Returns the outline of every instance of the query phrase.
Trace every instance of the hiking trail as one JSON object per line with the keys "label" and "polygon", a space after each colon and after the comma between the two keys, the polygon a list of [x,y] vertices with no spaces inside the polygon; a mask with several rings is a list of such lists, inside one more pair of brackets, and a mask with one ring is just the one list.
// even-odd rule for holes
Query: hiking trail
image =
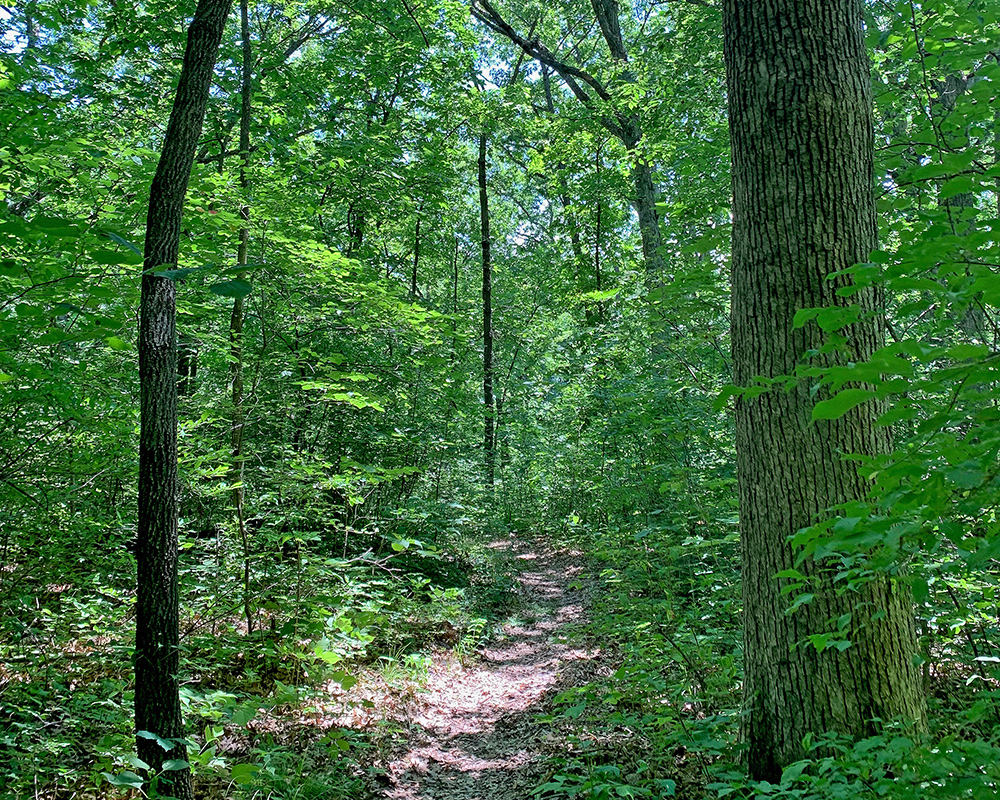
{"label": "hiking trail", "polygon": [[548,548],[537,542],[513,540],[492,543],[492,548],[511,548],[520,572],[518,579],[524,609],[465,664],[449,651],[435,653],[426,682],[398,716],[405,732],[383,765],[384,774],[375,794],[388,800],[506,800],[525,797],[545,779],[546,757],[562,747],[560,734],[532,721],[537,714],[547,711],[547,700],[560,690],[592,680],[599,650],[571,642],[571,629],[586,620],[589,581],[583,579],[582,554]]}

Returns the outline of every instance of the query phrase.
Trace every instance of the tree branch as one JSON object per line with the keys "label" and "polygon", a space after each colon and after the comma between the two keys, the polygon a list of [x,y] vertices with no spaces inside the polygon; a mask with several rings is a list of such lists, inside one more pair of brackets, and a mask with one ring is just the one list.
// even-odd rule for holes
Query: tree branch
{"label": "tree branch", "polygon": [[[556,71],[580,102],[587,108],[594,109],[594,100],[581,84],[586,84],[602,101],[611,102],[611,95],[601,82],[589,73],[559,60],[547,47],[534,38],[530,40],[519,34],[500,14],[488,0],[472,0],[471,15],[491,30],[505,37],[520,48],[530,57]],[[624,140],[625,132],[624,127],[606,115],[600,115],[600,122],[608,130],[616,136]]]}

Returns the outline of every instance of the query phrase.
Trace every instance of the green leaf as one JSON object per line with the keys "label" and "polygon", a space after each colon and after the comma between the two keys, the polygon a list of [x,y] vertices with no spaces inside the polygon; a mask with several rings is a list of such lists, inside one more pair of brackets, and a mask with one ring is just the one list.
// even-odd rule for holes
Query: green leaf
{"label": "green leaf", "polygon": [[99,250],[90,253],[89,259],[92,263],[100,265],[116,265],[123,264],[136,265],[142,263],[141,256],[137,256],[135,253],[109,250]]}
{"label": "green leaf", "polygon": [[837,419],[853,408],[876,396],[874,391],[859,389],[844,389],[832,398],[820,402],[813,408],[812,417],[814,421],[818,420]]}
{"label": "green leaf", "polygon": [[162,766],[163,771],[181,771],[190,768],[189,762],[185,759],[171,759],[164,762]]}
{"label": "green leaf", "polygon": [[973,177],[967,175],[963,175],[951,179],[944,183],[939,193],[940,199],[947,199],[959,195],[978,191],[981,188]]}
{"label": "green leaf", "polygon": [[780,571],[775,574],[774,578],[789,578],[799,580],[805,580],[806,576],[796,569],[786,569]]}
{"label": "green leaf", "polygon": [[738,397],[744,395],[747,391],[742,387],[731,385],[726,385],[720,392],[717,398],[713,401],[712,408],[713,412],[720,412],[729,404],[729,400],[734,397]]}
{"label": "green leaf", "polygon": [[124,760],[133,767],[138,770],[149,770],[150,765],[135,755],[129,754],[124,756]]}
{"label": "green leaf", "polygon": [[325,649],[322,645],[316,645],[314,648],[314,654],[326,663],[332,664],[336,664],[343,660],[343,656],[337,652]]}
{"label": "green leaf", "polygon": [[810,603],[815,597],[815,593],[805,593],[797,596],[794,600],[789,609],[789,613],[793,612],[802,606]]}
{"label": "green leaf", "polygon": [[112,785],[116,787],[134,789],[141,789],[143,784],[143,779],[136,774],[130,771],[124,771],[119,775],[115,775],[105,772],[101,773],[104,778]]}
{"label": "green leaf", "polygon": [[232,781],[240,785],[245,785],[252,782],[256,773],[260,771],[260,766],[253,764],[234,764],[230,771],[230,776]]}
{"label": "green leaf", "polygon": [[250,294],[252,290],[252,285],[246,281],[238,279],[228,280],[213,284],[208,287],[211,292],[224,297],[243,298]]}
{"label": "green leaf", "polygon": [[173,749],[175,745],[170,741],[159,736],[154,733],[143,730],[136,732],[136,737],[156,741],[165,752],[168,752]]}
{"label": "green leaf", "polygon": [[105,340],[108,345],[111,349],[120,351],[129,349],[127,343],[118,337],[112,335]]}
{"label": "green leaf", "polygon": [[347,674],[338,681],[344,691],[349,691],[352,687],[358,683],[358,679],[351,675]]}
{"label": "green leaf", "polygon": [[613,289],[602,291],[593,291],[585,293],[580,296],[580,299],[584,301],[589,301],[604,302],[613,298],[621,291],[620,288]]}
{"label": "green leaf", "polygon": [[142,259],[142,252],[137,246],[128,241],[118,234],[111,230],[107,229],[99,229],[96,231],[97,235],[111,240],[127,248]]}
{"label": "green leaf", "polygon": [[184,279],[189,275],[203,271],[204,267],[198,267],[194,268],[184,268],[160,270],[153,271],[151,274],[156,277],[164,278],[173,281]]}
{"label": "green leaf", "polygon": [[232,715],[231,720],[235,725],[244,726],[256,716],[258,709],[252,705],[244,704],[237,708]]}
{"label": "green leaf", "polygon": [[975,462],[969,461],[945,472],[946,477],[953,483],[959,487],[965,489],[971,489],[980,485],[986,477]]}

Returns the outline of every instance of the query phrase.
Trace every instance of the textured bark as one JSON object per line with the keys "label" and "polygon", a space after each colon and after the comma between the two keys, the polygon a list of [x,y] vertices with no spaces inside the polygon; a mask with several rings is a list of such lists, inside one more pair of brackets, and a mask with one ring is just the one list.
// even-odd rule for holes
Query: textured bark
{"label": "textured bark", "polygon": [[[649,291],[658,287],[663,279],[665,265],[661,251],[662,241],[657,213],[655,207],[656,193],[651,166],[644,160],[636,156],[632,172],[636,193],[633,203],[638,216],[646,276],[646,286]],[[630,150],[633,154],[639,140]]]}
{"label": "textured bark", "polygon": [[[821,344],[824,336],[813,323],[793,331],[793,316],[800,308],[846,304],[835,292],[845,279],[827,280],[830,275],[866,258],[877,242],[872,170],[873,141],[869,74],[861,27],[861,0],[725,0],[724,14],[733,169],[732,339],[735,383],[746,386],[754,376],[789,376],[805,353]],[[804,380],[791,391],[777,390],[736,402],[736,421],[745,614],[745,732],[751,776],[774,781],[788,763],[804,756],[802,741],[806,733],[833,730],[860,736],[874,729],[872,718],[921,720],[923,708],[919,676],[911,661],[917,647],[908,593],[888,580],[874,581],[858,593],[837,597],[826,574],[811,561],[798,568],[821,580],[815,601],[790,615],[774,574],[795,564],[788,538],[832,505],[864,497],[867,487],[843,453],[884,453],[889,445],[887,429],[874,426],[879,408],[866,403],[836,421],[810,421],[815,398]],[[804,637],[831,631],[831,621],[852,613],[851,648],[817,652]],[[863,360],[882,343],[883,324],[874,317],[848,331],[854,360]],[[869,289],[852,298],[873,313],[881,302]],[[875,610],[886,616],[872,622]]]}
{"label": "textured bark", "polygon": [[493,387],[494,379],[492,313],[491,301],[492,291],[492,271],[490,221],[487,188],[486,156],[487,148],[487,135],[485,131],[480,134],[479,143],[478,174],[481,226],[482,270],[483,352],[484,430],[485,477],[487,487],[493,487],[495,474],[495,401]]}
{"label": "textured bark", "polygon": [[[140,302],[139,351],[141,419],[138,496],[135,723],[137,731],[148,731],[166,740],[184,737],[178,689],[179,652],[177,562],[178,553],[177,458],[177,358],[175,310],[176,288],[174,282],[151,273],[177,264],[183,204],[205,112],[216,55],[231,0],[200,0],[189,30],[183,66],[156,173],[150,190]],[[182,743],[166,753],[155,740],[137,737],[137,755],[150,766],[151,775],[159,772],[165,759],[187,759],[186,748]],[[157,791],[184,800],[194,798],[189,769],[163,773]]]}

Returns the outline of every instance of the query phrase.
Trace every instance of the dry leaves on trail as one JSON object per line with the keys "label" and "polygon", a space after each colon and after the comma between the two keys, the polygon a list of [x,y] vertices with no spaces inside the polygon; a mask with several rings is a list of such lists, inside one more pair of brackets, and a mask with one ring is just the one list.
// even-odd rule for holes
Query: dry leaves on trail
{"label": "dry leaves on trail", "polygon": [[[476,662],[465,666],[449,654],[439,654],[431,667],[425,689],[410,703],[405,717],[406,737],[384,766],[387,786],[379,787],[380,796],[394,800],[496,800],[525,797],[545,779],[543,755],[552,752],[555,745],[546,729],[534,723],[534,717],[545,710],[546,699],[558,688],[565,688],[563,678],[568,665],[592,664],[599,651],[573,648],[568,642],[569,627],[585,619],[587,591],[580,588],[581,559],[578,554],[550,551],[523,543],[514,545],[523,569],[519,579],[531,615],[520,624],[505,625],[501,636],[480,651]],[[584,681],[592,669],[573,669],[574,681]]]}

